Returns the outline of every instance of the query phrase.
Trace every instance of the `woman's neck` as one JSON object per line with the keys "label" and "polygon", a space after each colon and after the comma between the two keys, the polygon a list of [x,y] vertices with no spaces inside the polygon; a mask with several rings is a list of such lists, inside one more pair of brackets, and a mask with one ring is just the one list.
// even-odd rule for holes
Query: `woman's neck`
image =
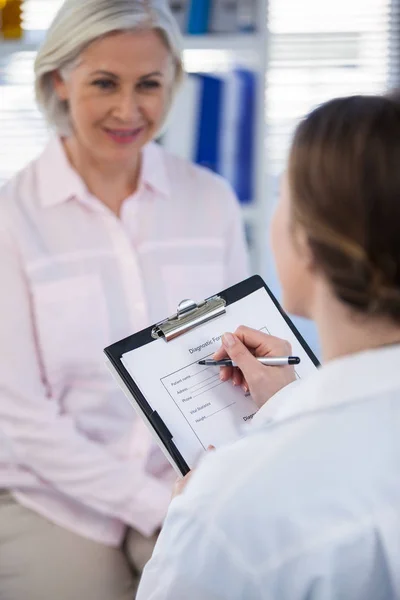
{"label": "woman's neck", "polygon": [[383,346],[400,343],[400,324],[396,324],[392,320],[355,313],[341,302],[328,293],[320,297],[316,304],[313,317],[316,323],[319,332],[323,362],[329,361],[339,357]]}
{"label": "woman's neck", "polygon": [[126,198],[135,192],[138,186],[141,164],[141,158],[140,154],[130,162],[129,166],[120,164],[116,165],[100,161],[88,153],[74,137],[69,137],[62,140],[64,148],[67,154],[70,163],[83,179],[88,190],[93,195],[110,209],[114,213],[119,217],[122,204]]}

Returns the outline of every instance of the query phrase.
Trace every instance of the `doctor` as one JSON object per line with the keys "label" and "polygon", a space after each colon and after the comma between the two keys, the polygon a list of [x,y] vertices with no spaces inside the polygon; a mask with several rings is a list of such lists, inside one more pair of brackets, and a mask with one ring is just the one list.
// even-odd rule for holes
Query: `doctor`
{"label": "doctor", "polygon": [[0,577],[0,597],[36,600],[132,600],[139,573],[151,552],[170,500],[173,473],[162,454],[152,446],[150,434],[117,388],[103,363],[103,347],[173,313],[182,298],[201,299],[247,276],[246,253],[238,203],[226,182],[211,172],[170,155],[152,141],[162,127],[183,74],[180,34],[165,0],[66,0],[56,17],[36,58],[35,69],[37,100],[55,134],[42,154],[12,179],[0,192]]}
{"label": "doctor", "polygon": [[152,558],[145,570],[138,595],[139,600],[397,600],[400,596],[400,233],[400,105],[387,97],[356,97],[336,99],[314,110],[298,127],[291,151],[287,173],[272,228],[272,238],[286,310],[316,320],[322,346],[324,366],[308,379],[292,384],[289,369],[262,367],[253,356],[286,351],[285,343],[244,327],[225,336],[217,358],[228,355],[240,365],[242,374],[226,370],[223,376],[248,387],[259,406],[251,436],[209,455],[192,476],[183,494],[174,499]]}

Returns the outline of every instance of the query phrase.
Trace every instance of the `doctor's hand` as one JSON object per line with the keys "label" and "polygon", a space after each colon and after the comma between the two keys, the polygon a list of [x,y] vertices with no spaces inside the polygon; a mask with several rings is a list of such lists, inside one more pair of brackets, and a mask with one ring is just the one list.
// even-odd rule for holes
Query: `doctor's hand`
{"label": "doctor's hand", "polygon": [[[171,501],[172,500],[183,493],[192,476],[195,471],[192,470],[182,478],[180,477],[176,480],[173,488]],[[207,453],[214,452],[216,448],[212,445],[209,445],[207,449]]]}
{"label": "doctor's hand", "polygon": [[225,333],[222,338],[222,346],[214,355],[214,360],[221,360],[228,357],[236,363],[240,368],[222,367],[220,376],[222,381],[232,380],[233,384],[242,387],[244,391],[250,391],[252,398],[260,408],[277,392],[289,384],[296,380],[294,366],[265,366],[258,362],[254,357],[290,356],[292,351],[289,342],[241,325],[234,333]]}
{"label": "doctor's hand", "polygon": [[175,481],[172,492],[172,496],[171,500],[172,500],[176,497],[182,494],[185,489],[193,474],[193,471],[190,471],[189,473],[182,478],[180,477]]}

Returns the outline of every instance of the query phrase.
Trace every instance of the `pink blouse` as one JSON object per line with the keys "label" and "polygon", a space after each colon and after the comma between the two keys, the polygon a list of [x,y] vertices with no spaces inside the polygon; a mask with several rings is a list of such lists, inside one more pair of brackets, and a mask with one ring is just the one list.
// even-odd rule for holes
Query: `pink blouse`
{"label": "pink blouse", "polygon": [[153,447],[149,433],[115,384],[104,363],[103,347],[169,315],[183,298],[202,299],[248,276],[247,259],[239,206],[227,184],[216,175],[169,154],[153,142],[144,149],[139,190],[124,202],[120,219],[89,193],[79,175],[70,167],[59,139],[54,137],[41,156],[0,189],[0,421],[0,487],[11,489],[17,501],[65,528],[108,545],[119,545],[128,525],[149,536],[161,524],[169,503],[172,471],[158,449]]}

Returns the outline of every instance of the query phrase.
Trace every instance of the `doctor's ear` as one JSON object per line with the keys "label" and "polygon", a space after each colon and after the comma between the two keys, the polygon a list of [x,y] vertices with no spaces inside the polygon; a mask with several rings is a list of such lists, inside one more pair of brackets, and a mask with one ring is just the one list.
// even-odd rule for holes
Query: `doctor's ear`
{"label": "doctor's ear", "polygon": [[311,273],[315,272],[316,268],[316,262],[315,257],[310,244],[309,238],[304,228],[299,224],[295,224],[293,227],[293,233],[294,241],[298,255],[300,259],[303,263],[305,268]]}
{"label": "doctor's ear", "polygon": [[69,93],[67,84],[64,78],[58,69],[52,73],[52,79],[54,88],[60,100],[67,101],[69,97]]}

